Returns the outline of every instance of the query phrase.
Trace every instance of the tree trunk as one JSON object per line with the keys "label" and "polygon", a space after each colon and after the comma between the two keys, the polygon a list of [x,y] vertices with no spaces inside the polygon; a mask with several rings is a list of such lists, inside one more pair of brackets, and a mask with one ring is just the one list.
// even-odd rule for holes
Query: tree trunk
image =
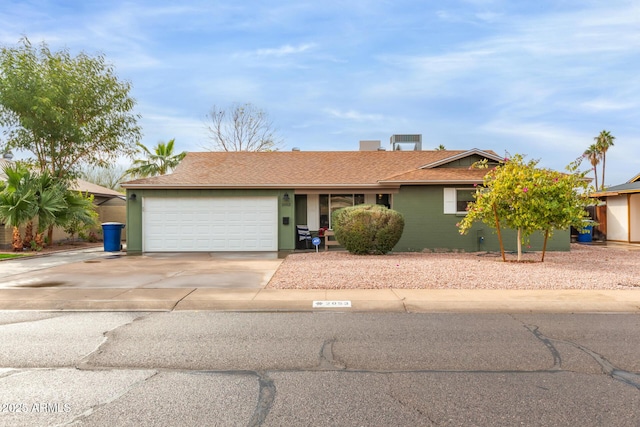
{"label": "tree trunk", "polygon": [[43,233],[36,233],[35,238],[34,240],[37,247],[40,248],[44,248],[45,246],[44,237]]}
{"label": "tree trunk", "polygon": [[521,228],[518,228],[517,233],[517,261],[520,262],[522,258],[522,251],[521,232],[522,234]]}
{"label": "tree trunk", "polygon": [[501,253],[502,258],[504,263],[506,260],[503,242],[500,228],[496,205],[494,203],[493,208],[496,224],[496,228],[498,236]]}
{"label": "tree trunk", "polygon": [[605,174],[606,158],[606,154],[604,151],[602,154],[602,175],[601,190],[604,191],[605,187]]}
{"label": "tree trunk", "polygon": [[14,226],[13,228],[12,241],[12,247],[14,252],[22,252],[23,250],[23,241],[20,234],[19,228]]}
{"label": "tree trunk", "polygon": [[33,239],[33,221],[29,221],[26,226],[25,231],[25,236],[23,240],[23,246],[29,247],[31,246],[31,242]]}
{"label": "tree trunk", "polygon": [[[53,232],[54,226],[52,225],[50,225],[48,229],[47,240],[47,242],[50,246],[53,242]],[[45,245],[44,240],[42,246],[43,248]]]}
{"label": "tree trunk", "polygon": [[543,246],[541,262],[545,262],[544,261],[546,250],[547,243],[549,234],[549,230],[546,230],[545,233]]}

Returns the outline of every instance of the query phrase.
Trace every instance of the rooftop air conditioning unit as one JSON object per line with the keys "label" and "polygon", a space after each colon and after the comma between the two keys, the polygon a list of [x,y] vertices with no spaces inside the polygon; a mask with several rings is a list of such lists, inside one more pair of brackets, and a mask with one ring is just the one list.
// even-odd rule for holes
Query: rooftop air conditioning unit
{"label": "rooftop air conditioning unit", "polygon": [[390,141],[393,151],[402,150],[407,150],[422,151],[422,134],[397,134],[391,136]]}

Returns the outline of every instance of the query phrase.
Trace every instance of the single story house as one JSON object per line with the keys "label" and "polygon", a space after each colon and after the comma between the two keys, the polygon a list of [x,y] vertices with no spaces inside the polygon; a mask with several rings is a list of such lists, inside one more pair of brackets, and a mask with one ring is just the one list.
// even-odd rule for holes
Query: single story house
{"label": "single story house", "polygon": [[631,243],[640,243],[640,173],[626,183],[610,187],[605,190],[591,194],[606,202],[606,213],[604,218],[598,218],[602,229],[602,223],[604,222],[606,233],[606,239],[609,241]]}
{"label": "single story house", "polygon": [[[391,151],[364,149],[360,151],[310,152],[295,150],[288,152],[189,152],[172,174],[129,181],[122,184],[127,194],[127,249],[128,253],[199,251],[294,251],[297,242],[296,225],[307,225],[312,232],[324,228],[331,228],[331,212],[340,208],[364,203],[385,205],[402,213],[405,219],[404,232],[394,251],[499,251],[496,232],[480,223],[468,235],[460,235],[455,224],[466,214],[466,204],[472,200],[476,185],[482,184],[486,170],[469,168],[474,162],[485,159],[494,164],[502,160],[495,152],[484,150]],[[548,250],[570,250],[570,236],[567,230],[557,232],[548,244]],[[506,250],[516,250],[515,233],[504,230]],[[531,238],[531,248],[537,250],[542,248],[542,237],[537,235]]]}

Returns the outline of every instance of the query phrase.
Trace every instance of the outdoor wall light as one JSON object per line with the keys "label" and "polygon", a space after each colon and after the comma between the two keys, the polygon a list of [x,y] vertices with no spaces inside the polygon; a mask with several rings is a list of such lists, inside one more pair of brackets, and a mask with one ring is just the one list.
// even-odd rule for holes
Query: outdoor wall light
{"label": "outdoor wall light", "polygon": [[129,199],[131,201],[135,202],[137,197],[135,193],[131,193],[133,194],[130,194]]}
{"label": "outdoor wall light", "polygon": [[283,196],[283,201],[285,202],[289,202],[290,198],[289,194],[287,193],[286,192]]}

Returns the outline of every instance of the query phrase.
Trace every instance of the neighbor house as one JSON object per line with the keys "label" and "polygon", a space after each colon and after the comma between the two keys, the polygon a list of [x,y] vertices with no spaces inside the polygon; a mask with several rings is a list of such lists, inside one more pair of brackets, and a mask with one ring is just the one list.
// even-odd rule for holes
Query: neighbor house
{"label": "neighbor house", "polygon": [[610,187],[605,190],[594,193],[592,196],[600,199],[606,202],[606,214],[604,218],[597,218],[606,233],[606,240],[615,242],[640,243],[640,174],[634,177],[626,183]]}
{"label": "neighbor house", "polygon": [[[405,219],[404,232],[394,251],[454,250],[469,251],[497,251],[499,247],[496,235],[490,227],[480,224],[466,235],[460,235],[456,225],[465,214],[467,203],[472,200],[475,186],[482,183],[486,170],[470,168],[473,163],[486,158],[490,164],[496,164],[503,159],[491,150],[386,151],[361,143],[361,151],[306,152],[298,150],[287,152],[190,152],[172,174],[130,181],[121,185],[127,190],[127,249],[129,253],[196,251],[289,251],[296,247],[296,225],[306,225],[314,232],[322,228],[332,228],[331,213],[340,208],[364,203],[385,205],[402,213]],[[570,245],[569,230],[556,233],[547,247],[551,250],[568,250]],[[515,235],[506,231],[507,249],[516,247]],[[542,239],[536,235],[531,240],[532,249],[541,248]]]}

